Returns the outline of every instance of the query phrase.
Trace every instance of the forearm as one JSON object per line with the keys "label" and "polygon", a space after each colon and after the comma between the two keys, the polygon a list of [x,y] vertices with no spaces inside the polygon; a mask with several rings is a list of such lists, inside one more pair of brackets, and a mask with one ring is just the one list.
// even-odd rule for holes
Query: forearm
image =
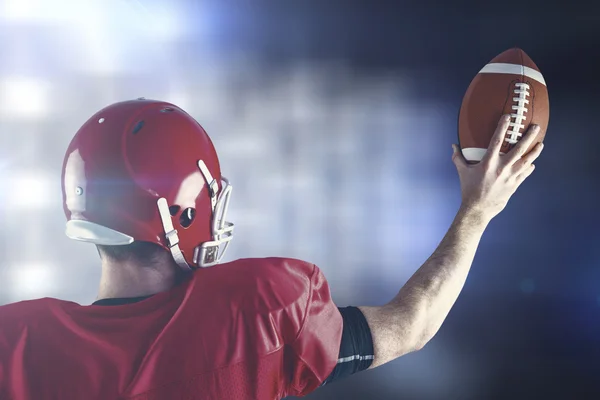
{"label": "forearm", "polygon": [[367,320],[373,333],[375,359],[371,368],[381,365],[402,355],[421,348],[436,334],[455,302],[464,284],[483,233],[489,222],[489,218],[476,211],[461,207],[447,233],[435,251],[407,282],[392,301],[381,307],[360,307]]}
{"label": "forearm", "polygon": [[371,369],[424,346],[438,331],[462,290],[482,235],[490,220],[504,209],[509,199],[533,171],[533,161],[540,155],[542,148],[541,143],[527,153],[540,131],[539,126],[532,126],[525,137],[519,141],[511,151],[504,155],[500,153],[510,122],[509,116],[505,115],[500,119],[487,151],[479,163],[469,164],[462,155],[458,145],[453,145],[453,161],[459,173],[463,203],[473,207],[461,207],[448,232],[434,253],[408,281],[392,301],[381,307],[360,307],[371,329],[375,356]]}
{"label": "forearm", "polygon": [[461,208],[448,231],[436,250],[405,284],[389,305],[409,313],[410,318],[405,322],[412,324],[410,329],[415,336],[416,347],[420,348],[436,334],[458,297],[464,285],[482,235],[490,220],[479,212],[465,208]]}

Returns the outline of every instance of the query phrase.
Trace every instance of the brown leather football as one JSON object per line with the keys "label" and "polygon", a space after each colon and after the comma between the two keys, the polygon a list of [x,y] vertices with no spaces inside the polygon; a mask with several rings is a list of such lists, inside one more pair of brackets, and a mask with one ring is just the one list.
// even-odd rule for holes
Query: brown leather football
{"label": "brown leather football", "polygon": [[458,130],[460,147],[465,158],[471,163],[479,163],[487,149],[502,114],[511,114],[511,121],[501,149],[501,154],[506,154],[521,138],[531,124],[538,124],[541,129],[538,137],[526,152],[530,151],[536,143],[543,141],[549,121],[549,99],[545,80],[538,67],[522,49],[512,48],[500,54],[483,67],[469,85],[460,107]]}

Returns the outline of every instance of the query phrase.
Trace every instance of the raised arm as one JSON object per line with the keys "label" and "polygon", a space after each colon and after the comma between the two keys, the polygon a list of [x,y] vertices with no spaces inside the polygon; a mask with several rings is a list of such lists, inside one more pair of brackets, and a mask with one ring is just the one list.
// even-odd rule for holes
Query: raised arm
{"label": "raised arm", "polygon": [[392,301],[382,307],[360,307],[369,325],[373,341],[375,357],[370,368],[384,364],[410,352],[421,349],[438,331],[462,289],[469,271],[482,235],[491,219],[503,210],[512,195],[520,185],[534,170],[533,162],[541,152],[543,146],[540,142],[529,154],[523,155],[540,131],[534,126],[508,154],[501,155],[500,150],[510,121],[504,116],[500,121],[486,155],[479,164],[468,165],[456,145],[454,145],[453,161],[457,168],[461,184],[462,204],[450,228],[438,247],[428,260],[411,277]]}

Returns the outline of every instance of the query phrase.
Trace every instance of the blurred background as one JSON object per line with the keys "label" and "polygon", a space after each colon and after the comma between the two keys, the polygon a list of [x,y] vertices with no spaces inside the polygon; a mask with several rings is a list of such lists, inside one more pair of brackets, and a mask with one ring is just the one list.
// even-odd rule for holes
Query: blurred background
{"label": "blurred background", "polygon": [[236,223],[236,234],[227,258],[274,256],[296,257],[318,264],[328,277],[337,305],[377,305],[389,301],[414,271],[427,259],[447,230],[460,203],[459,183],[451,159],[451,144],[457,141],[457,115],[464,92],[477,71],[497,54],[515,45],[525,50],[542,70],[550,89],[551,114],[545,149],[534,173],[485,233],[466,287],[440,332],[423,350],[313,393],[312,399],[600,399],[600,130],[597,124],[600,87],[600,4],[507,2],[501,4],[413,1],[306,0],[298,1],[255,0],[251,2],[227,0],[0,0],[0,304],[41,297],[53,297],[89,304],[94,301],[100,272],[95,246],[68,240],[64,235],[64,217],[61,206],[60,173],[64,151],[75,132],[93,113],[111,103],[144,96],[174,102],[196,117],[212,137],[219,152],[223,170],[234,186],[229,218]]}

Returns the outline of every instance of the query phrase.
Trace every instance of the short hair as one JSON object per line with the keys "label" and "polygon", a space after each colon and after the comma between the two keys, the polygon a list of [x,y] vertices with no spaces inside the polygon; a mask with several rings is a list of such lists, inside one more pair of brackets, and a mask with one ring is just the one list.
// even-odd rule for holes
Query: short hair
{"label": "short hair", "polygon": [[167,251],[155,243],[140,241],[134,241],[133,243],[126,245],[96,245],[101,258],[105,257],[113,261],[122,262],[133,261],[141,265],[153,266],[159,261],[159,256]]}

